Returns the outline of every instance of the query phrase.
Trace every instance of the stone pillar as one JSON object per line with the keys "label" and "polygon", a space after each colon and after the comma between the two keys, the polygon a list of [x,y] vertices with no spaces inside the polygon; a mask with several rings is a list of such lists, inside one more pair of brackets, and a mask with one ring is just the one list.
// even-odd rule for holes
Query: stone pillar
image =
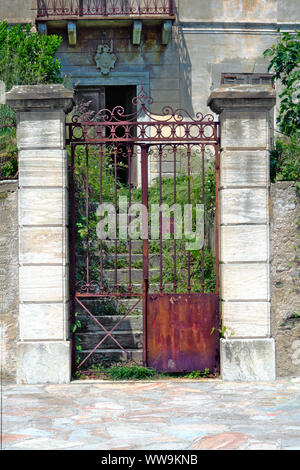
{"label": "stone pillar", "polygon": [[222,320],[226,330],[227,338],[221,340],[221,372],[223,380],[241,381],[268,380],[275,380],[275,348],[274,339],[270,338],[270,306],[269,231],[269,149],[270,136],[269,125],[270,112],[276,101],[275,90],[268,86],[240,85],[226,86],[214,90],[207,102],[212,111],[220,115],[221,135],[220,179],[219,197],[220,201],[220,264]]}
{"label": "stone pillar", "polygon": [[71,110],[73,105],[73,94],[61,85],[36,85],[34,86],[15,86],[6,96],[6,102],[17,112],[17,138],[19,154],[19,338],[17,346],[17,382],[27,384],[50,383],[69,383],[71,374],[71,346],[69,341],[68,308],[69,303],[68,286],[67,213],[67,157],[65,147],[65,113]]}

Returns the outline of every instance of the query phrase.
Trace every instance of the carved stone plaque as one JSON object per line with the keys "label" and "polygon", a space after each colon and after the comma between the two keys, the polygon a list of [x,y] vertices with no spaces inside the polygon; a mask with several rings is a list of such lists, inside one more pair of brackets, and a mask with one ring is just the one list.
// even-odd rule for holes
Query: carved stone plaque
{"label": "carved stone plaque", "polygon": [[110,69],[114,69],[117,58],[116,56],[112,51],[112,47],[106,44],[103,45],[99,45],[97,49],[97,54],[96,52],[95,59],[96,65],[100,70],[103,75],[107,75],[110,73]]}

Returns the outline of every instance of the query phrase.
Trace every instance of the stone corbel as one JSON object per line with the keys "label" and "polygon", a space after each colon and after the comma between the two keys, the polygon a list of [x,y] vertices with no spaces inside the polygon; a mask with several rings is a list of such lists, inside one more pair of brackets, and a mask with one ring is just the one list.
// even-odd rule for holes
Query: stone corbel
{"label": "stone corbel", "polygon": [[72,46],[76,46],[77,40],[77,35],[76,24],[77,23],[69,21],[71,22],[68,22],[68,35],[69,45]]}
{"label": "stone corbel", "polygon": [[169,42],[171,37],[172,29],[172,22],[171,20],[167,20],[163,23],[162,32],[162,43],[163,45],[167,45]]}
{"label": "stone corbel", "polygon": [[141,41],[142,25],[142,21],[138,20],[135,20],[133,24],[133,45],[140,45]]}

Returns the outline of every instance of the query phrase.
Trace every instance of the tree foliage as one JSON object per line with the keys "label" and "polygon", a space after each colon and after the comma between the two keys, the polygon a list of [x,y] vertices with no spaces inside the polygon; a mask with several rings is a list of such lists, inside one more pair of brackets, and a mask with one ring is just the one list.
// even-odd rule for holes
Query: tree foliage
{"label": "tree foliage", "polygon": [[[61,83],[63,80],[61,76],[61,65],[59,61],[55,56],[62,39],[56,35],[42,36],[31,30],[29,25],[24,26],[20,25],[11,26],[5,21],[0,23],[0,78],[5,84],[6,91],[8,91],[15,85],[30,85],[52,83]],[[15,127],[6,127],[9,125],[16,125],[16,119],[15,114],[11,108],[6,105],[0,105],[0,179],[12,178],[16,176],[18,170],[16,136]]]}
{"label": "tree foliage", "polygon": [[282,135],[276,139],[275,145],[271,152],[271,181],[281,180],[296,181],[300,179],[300,93],[300,30],[293,34],[289,33],[284,33],[280,35],[276,44],[264,51],[264,57],[270,57],[269,71],[273,71],[275,80],[280,80],[284,89],[280,94],[280,109],[277,121]]}
{"label": "tree foliage", "polygon": [[5,83],[7,92],[15,85],[32,85],[46,83],[60,83],[63,81],[60,73],[61,69],[61,65],[59,60],[55,58],[55,54],[62,40],[58,35],[40,36],[38,33],[32,32],[29,25],[24,26],[20,25],[11,26],[5,21],[0,23],[0,79]]}
{"label": "tree foliage", "polygon": [[283,90],[280,96],[281,100],[280,107],[280,111],[278,119],[280,131],[289,136],[296,134],[300,134],[300,30],[294,34],[288,33],[281,34],[276,44],[264,51],[264,57],[270,57],[269,71],[273,70],[275,80],[280,80],[283,86]]}

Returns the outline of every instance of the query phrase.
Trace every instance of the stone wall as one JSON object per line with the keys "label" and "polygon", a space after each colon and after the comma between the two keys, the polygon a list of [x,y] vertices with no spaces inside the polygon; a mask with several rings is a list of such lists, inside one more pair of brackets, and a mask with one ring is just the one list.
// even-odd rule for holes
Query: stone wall
{"label": "stone wall", "polygon": [[296,182],[277,182],[271,186],[271,331],[272,335],[276,340],[277,375],[281,376],[300,375],[300,285],[299,281],[300,273],[300,242],[299,238],[300,230],[300,197],[296,190]]}
{"label": "stone wall", "polygon": [[18,208],[18,184],[15,180],[10,182],[0,182],[0,315],[1,355],[2,379],[15,381],[16,373],[16,345],[18,338],[18,305],[19,301],[18,294],[18,218],[17,214]]}

